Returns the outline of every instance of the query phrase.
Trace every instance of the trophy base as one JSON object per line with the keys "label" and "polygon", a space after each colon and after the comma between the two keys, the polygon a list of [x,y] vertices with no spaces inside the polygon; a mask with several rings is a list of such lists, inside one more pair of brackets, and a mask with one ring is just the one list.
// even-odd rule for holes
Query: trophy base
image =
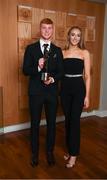
{"label": "trophy base", "polygon": [[42,73],[41,78],[42,81],[46,81],[49,80],[49,73],[45,72],[46,73]]}

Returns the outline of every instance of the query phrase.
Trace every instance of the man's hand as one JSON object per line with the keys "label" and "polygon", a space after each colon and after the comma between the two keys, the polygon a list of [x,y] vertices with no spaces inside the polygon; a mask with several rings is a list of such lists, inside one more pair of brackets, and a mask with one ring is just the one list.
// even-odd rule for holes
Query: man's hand
{"label": "man's hand", "polygon": [[38,62],[38,65],[40,69],[43,69],[45,61],[44,58],[40,58]]}
{"label": "man's hand", "polygon": [[54,83],[54,81],[53,77],[48,77],[50,78],[46,81],[44,81],[44,84],[48,85],[52,83]]}

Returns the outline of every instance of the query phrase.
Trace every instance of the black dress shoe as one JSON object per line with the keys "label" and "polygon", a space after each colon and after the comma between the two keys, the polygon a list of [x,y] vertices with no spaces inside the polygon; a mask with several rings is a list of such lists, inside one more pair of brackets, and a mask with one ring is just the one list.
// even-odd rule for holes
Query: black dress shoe
{"label": "black dress shoe", "polygon": [[34,167],[38,165],[38,160],[36,159],[32,159],[31,164],[32,167]]}
{"label": "black dress shoe", "polygon": [[52,152],[48,152],[47,155],[47,159],[48,165],[53,166],[55,165],[55,158],[53,153]]}
{"label": "black dress shoe", "polygon": [[32,154],[31,161],[31,166],[34,167],[38,165],[38,155],[36,154]]}

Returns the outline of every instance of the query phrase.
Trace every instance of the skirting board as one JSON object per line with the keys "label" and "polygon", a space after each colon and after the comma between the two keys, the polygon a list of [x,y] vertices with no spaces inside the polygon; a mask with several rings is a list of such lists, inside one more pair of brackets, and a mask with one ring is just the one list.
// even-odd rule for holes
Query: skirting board
{"label": "skirting board", "polygon": [[[26,122],[28,123],[23,123],[16,125],[8,126],[4,127],[4,133],[7,133],[21,130],[30,128],[30,122]],[[81,116],[82,117],[86,117],[95,115],[100,117],[104,117],[107,116],[107,111],[93,111],[89,112],[83,112]],[[64,121],[64,116],[59,116],[61,117],[57,117],[56,122],[60,122]],[[41,121],[40,125],[46,125],[46,120],[44,119],[42,120]]]}

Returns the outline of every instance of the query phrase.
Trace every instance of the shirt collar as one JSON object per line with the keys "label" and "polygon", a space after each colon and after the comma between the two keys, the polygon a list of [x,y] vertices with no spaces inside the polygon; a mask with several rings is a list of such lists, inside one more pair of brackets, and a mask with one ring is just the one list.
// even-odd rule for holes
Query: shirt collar
{"label": "shirt collar", "polygon": [[40,39],[40,44],[42,48],[44,44],[48,44],[49,46],[47,47],[51,48],[50,47],[51,42],[50,41],[46,42],[41,38]]}

